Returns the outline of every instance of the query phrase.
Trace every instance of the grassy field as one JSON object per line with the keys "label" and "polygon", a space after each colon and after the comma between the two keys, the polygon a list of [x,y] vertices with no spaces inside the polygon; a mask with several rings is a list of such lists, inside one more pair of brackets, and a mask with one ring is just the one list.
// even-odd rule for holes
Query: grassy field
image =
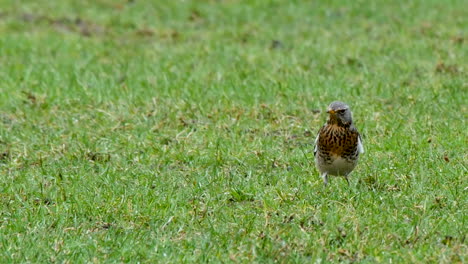
{"label": "grassy field", "polygon": [[[228,1],[16,1],[0,0],[0,263],[37,262],[120,262],[173,263],[177,262],[280,263],[336,262],[399,263],[468,263],[468,186],[467,182],[468,53],[467,45],[468,10],[464,0],[374,1]],[[313,163],[313,141],[326,116],[325,109],[333,99],[350,103],[357,127],[363,135],[366,152],[352,176],[350,187],[342,178],[332,178],[329,186],[325,188]]]}

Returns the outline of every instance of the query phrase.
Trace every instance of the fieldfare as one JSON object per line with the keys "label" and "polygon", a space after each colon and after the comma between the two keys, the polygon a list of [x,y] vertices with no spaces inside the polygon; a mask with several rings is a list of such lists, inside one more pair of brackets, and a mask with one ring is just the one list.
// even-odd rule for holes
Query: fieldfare
{"label": "fieldfare", "polygon": [[349,185],[348,176],[357,164],[359,156],[364,151],[360,135],[354,126],[352,120],[352,114],[348,105],[339,101],[335,101],[330,104],[327,111],[329,115],[328,119],[325,125],[321,128],[315,141],[314,153],[316,165],[325,184],[328,185],[328,175],[339,176],[344,176]]}

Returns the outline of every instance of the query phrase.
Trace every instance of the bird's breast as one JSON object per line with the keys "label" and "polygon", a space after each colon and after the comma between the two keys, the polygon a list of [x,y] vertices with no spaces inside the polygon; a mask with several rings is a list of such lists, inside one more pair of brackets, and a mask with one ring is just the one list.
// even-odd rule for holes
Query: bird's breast
{"label": "bird's breast", "polygon": [[358,133],[353,131],[348,128],[335,125],[329,125],[324,128],[319,139],[319,143],[321,150],[328,152],[331,156],[335,156],[339,157],[351,155],[354,153],[357,147],[358,139]]}

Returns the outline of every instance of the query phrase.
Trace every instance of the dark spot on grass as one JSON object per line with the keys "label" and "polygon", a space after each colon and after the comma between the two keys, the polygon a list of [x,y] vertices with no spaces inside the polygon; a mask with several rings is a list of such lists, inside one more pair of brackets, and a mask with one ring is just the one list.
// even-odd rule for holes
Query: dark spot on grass
{"label": "dark spot on grass", "polygon": [[288,216],[284,216],[283,221],[283,223],[291,223],[294,219],[295,218],[294,214],[292,214]]}
{"label": "dark spot on grass", "polygon": [[245,129],[241,130],[241,134],[245,134],[252,135],[252,136],[257,134],[259,133],[259,129],[252,129],[248,128],[250,129]]}
{"label": "dark spot on grass", "polygon": [[54,229],[57,227],[57,221],[55,221],[49,225],[49,228]]}
{"label": "dark spot on grass", "polygon": [[353,67],[362,67],[363,65],[363,64],[359,59],[351,57],[347,57],[345,60],[345,64],[346,64]]}
{"label": "dark spot on grass", "polygon": [[37,103],[37,98],[33,93],[26,91],[22,91],[22,92],[26,97],[27,101],[24,102],[26,103],[30,102],[29,103],[34,105],[35,104]]}
{"label": "dark spot on grass", "polygon": [[74,23],[77,28],[77,32],[84,36],[89,37],[93,35],[97,35],[105,32],[104,28],[98,25],[88,21],[86,21],[80,18],[76,18]]}
{"label": "dark spot on grass", "polygon": [[47,198],[46,197],[43,201],[43,204],[48,205],[54,204],[54,203],[51,199]]}
{"label": "dark spot on grass", "polygon": [[240,43],[245,44],[251,39],[252,35],[250,33],[247,32],[240,34],[240,38],[239,36]]}
{"label": "dark spot on grass", "polygon": [[446,155],[445,154],[443,158],[447,163],[451,161],[450,160],[448,156]]}
{"label": "dark spot on grass", "polygon": [[183,117],[179,117],[179,121],[182,126],[187,127],[189,124]]}
{"label": "dark spot on grass", "polygon": [[452,244],[452,242],[454,239],[454,237],[453,236],[446,236],[442,239],[441,243],[447,246],[450,246],[448,245]]}
{"label": "dark spot on grass", "polygon": [[107,153],[91,152],[91,151],[87,153],[85,155],[88,160],[95,162],[106,162],[110,161],[111,157],[111,155]]}
{"label": "dark spot on grass", "polygon": [[441,209],[446,207],[447,206],[446,199],[447,201],[446,197],[441,196],[437,196],[436,198],[435,196],[434,202],[430,208],[433,209]]}
{"label": "dark spot on grass", "polygon": [[45,96],[39,96],[31,92],[27,91],[22,91],[22,92],[25,97],[25,98],[22,103],[35,107],[43,108],[41,109],[47,108],[48,105],[47,105]]}
{"label": "dark spot on grass", "polygon": [[339,248],[337,251],[339,256],[338,258],[340,263],[343,262],[347,262],[354,263],[360,260],[360,258],[359,253],[350,251],[350,250],[343,248]]}
{"label": "dark spot on grass", "polygon": [[270,45],[270,49],[282,49],[284,46],[282,42],[278,40],[272,40],[271,44]]}
{"label": "dark spot on grass", "polygon": [[372,176],[367,176],[369,177],[366,177],[359,181],[363,181],[361,182],[366,185],[371,186],[375,185],[377,183],[377,179],[376,178]]}
{"label": "dark spot on grass", "polygon": [[153,30],[149,28],[141,28],[143,29],[139,29],[134,33],[138,36],[143,37],[151,37],[155,35],[155,34],[154,30]]}
{"label": "dark spot on grass", "polygon": [[[185,118],[186,117],[179,117],[179,121],[182,126],[185,127],[193,127],[197,124],[197,120],[191,119],[190,120]],[[228,129],[227,126],[226,129]]]}
{"label": "dark spot on grass", "polygon": [[[96,224],[95,222],[94,228],[93,226],[90,230],[91,232],[95,232],[103,230],[107,230],[111,228],[113,225],[111,223],[105,222],[97,222]],[[89,220],[92,221],[92,219]]]}
{"label": "dark spot on grass", "polygon": [[[12,124],[15,119],[11,116],[6,114],[0,114],[0,122],[6,125],[8,125]],[[0,139],[0,144],[6,145],[6,142]]]}
{"label": "dark spot on grass", "polygon": [[124,74],[122,75],[121,76],[117,78],[117,82],[120,84],[124,84],[127,79],[127,75]]}
{"label": "dark spot on grass", "polygon": [[463,36],[454,36],[451,38],[452,42],[454,42],[456,44],[461,45],[463,44],[465,40]]}
{"label": "dark spot on grass", "polygon": [[407,87],[412,85],[413,81],[410,79],[406,79],[405,81],[404,79],[401,83],[402,86]]}
{"label": "dark spot on grass", "polygon": [[47,205],[51,205],[55,204],[55,202],[49,198],[45,198],[41,199],[39,198],[35,198],[33,202],[34,202],[35,205],[41,205],[39,204]]}
{"label": "dark spot on grass", "polygon": [[387,187],[387,191],[393,192],[397,192],[401,191],[401,188],[396,184],[392,185],[391,185]]}
{"label": "dark spot on grass", "polygon": [[337,231],[335,235],[331,237],[328,241],[328,245],[332,247],[337,246],[341,246],[344,242],[347,236],[347,234],[343,229],[339,227],[338,229],[337,227]]}
{"label": "dark spot on grass", "polygon": [[158,34],[160,38],[174,41],[178,39],[179,39],[181,34],[178,31],[174,30],[171,30]]}
{"label": "dark spot on grass", "polygon": [[189,16],[189,20],[193,22],[197,22],[202,20],[203,18],[200,12],[199,11],[194,9],[195,10],[192,10]]}
{"label": "dark spot on grass", "polygon": [[384,191],[394,191],[399,190],[397,186],[395,187],[398,189],[393,189],[393,187],[387,187],[386,185],[379,182],[377,177],[371,175],[364,178],[360,178],[359,180],[359,184],[361,184],[366,187],[373,190]]}
{"label": "dark spot on grass", "polygon": [[449,65],[442,62],[441,62],[437,64],[435,69],[436,73],[452,74],[456,74],[459,73],[459,69],[457,65]]}
{"label": "dark spot on grass", "polygon": [[274,169],[280,166],[278,161],[277,161],[275,157],[271,162],[271,168]]}
{"label": "dark spot on grass", "polygon": [[20,19],[24,22],[29,23],[37,22],[42,19],[44,18],[41,16],[30,13],[24,13],[20,15]]}
{"label": "dark spot on grass", "polygon": [[78,33],[84,36],[88,36],[100,34],[105,32],[105,28],[96,24],[82,19],[78,17],[73,19],[68,17],[54,18],[44,15],[38,15],[30,13],[24,13],[20,16],[20,20],[24,21],[24,22],[36,25],[43,23],[54,26],[55,28],[72,32]]}
{"label": "dark spot on grass", "polygon": [[409,236],[404,242],[403,244],[406,246],[409,246],[411,248],[417,243],[420,238],[419,231],[419,226],[415,226],[412,233]]}
{"label": "dark spot on grass", "polygon": [[113,225],[110,223],[102,223],[101,226],[101,228],[107,230],[108,229]]}
{"label": "dark spot on grass", "polygon": [[300,220],[299,224],[302,229],[306,231],[312,231],[320,227],[322,227],[324,226],[324,222],[319,219],[315,216],[310,216],[312,217],[303,218],[305,219]]}
{"label": "dark spot on grass", "polygon": [[146,112],[145,116],[148,117],[152,117],[156,115],[156,110],[152,109],[154,110],[150,110]]}
{"label": "dark spot on grass", "polygon": [[6,150],[0,153],[0,161],[3,162],[8,161],[10,158],[10,154],[9,150]]}
{"label": "dark spot on grass", "polygon": [[427,22],[423,22],[420,26],[419,31],[424,35],[430,35],[428,34],[432,33],[433,25],[431,23]]}
{"label": "dark spot on grass", "polygon": [[263,240],[264,238],[265,240],[266,235],[262,230],[258,235],[258,238]]}
{"label": "dark spot on grass", "polygon": [[172,141],[173,143],[173,139],[172,139],[168,137],[164,137],[166,138],[162,138],[160,141],[160,144],[165,145],[169,145]]}

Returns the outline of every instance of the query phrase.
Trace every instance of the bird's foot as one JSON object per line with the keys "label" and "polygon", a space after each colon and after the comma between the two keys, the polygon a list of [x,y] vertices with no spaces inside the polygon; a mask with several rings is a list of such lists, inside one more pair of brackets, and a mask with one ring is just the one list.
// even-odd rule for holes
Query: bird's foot
{"label": "bird's foot", "polygon": [[326,186],[328,185],[328,177],[327,173],[324,173],[322,176],[325,187]]}

